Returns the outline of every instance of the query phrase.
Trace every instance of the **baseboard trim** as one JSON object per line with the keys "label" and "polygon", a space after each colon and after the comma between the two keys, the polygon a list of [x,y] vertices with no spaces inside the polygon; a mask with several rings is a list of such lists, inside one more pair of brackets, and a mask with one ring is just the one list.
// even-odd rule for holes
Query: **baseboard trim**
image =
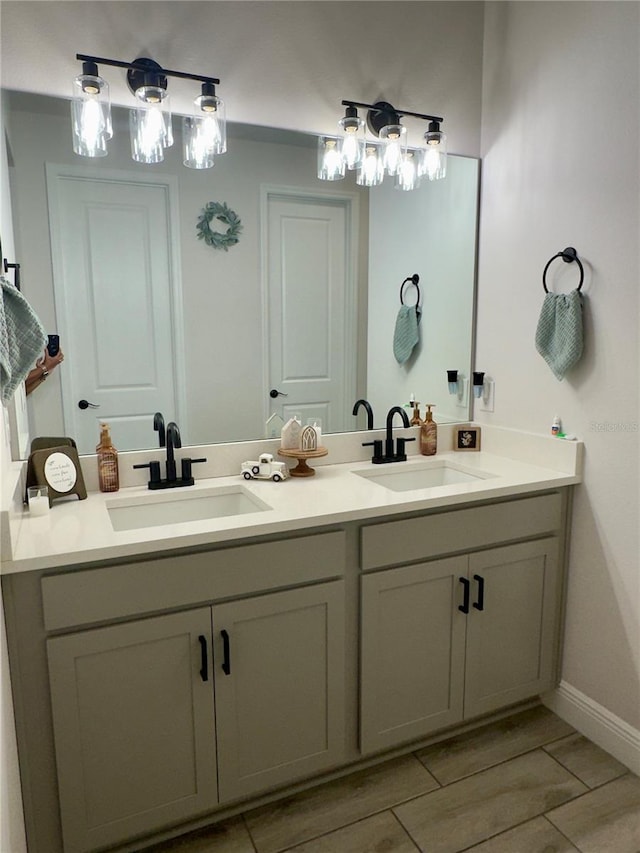
{"label": "baseboard trim", "polygon": [[617,759],[636,774],[640,776],[640,732],[592,699],[563,680],[557,689],[542,696],[542,703],[581,733]]}

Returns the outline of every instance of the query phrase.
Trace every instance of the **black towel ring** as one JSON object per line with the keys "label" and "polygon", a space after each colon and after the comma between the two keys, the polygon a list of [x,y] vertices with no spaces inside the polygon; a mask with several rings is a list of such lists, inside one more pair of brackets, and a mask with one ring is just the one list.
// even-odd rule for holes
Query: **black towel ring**
{"label": "black towel ring", "polygon": [[549,267],[556,258],[561,258],[566,263],[576,262],[580,271],[580,281],[577,290],[580,291],[582,287],[584,279],[584,268],[578,256],[575,248],[571,247],[567,247],[562,251],[553,256],[547,263],[543,272],[543,287],[545,292],[548,293],[546,282],[546,274]]}
{"label": "black towel ring", "polygon": [[406,278],[402,283],[400,290],[400,301],[403,306],[405,304],[403,298],[403,292],[405,285],[409,282],[415,286],[417,290],[416,311],[419,317],[421,313],[420,302],[421,297],[419,285],[419,274],[414,274],[411,276]]}

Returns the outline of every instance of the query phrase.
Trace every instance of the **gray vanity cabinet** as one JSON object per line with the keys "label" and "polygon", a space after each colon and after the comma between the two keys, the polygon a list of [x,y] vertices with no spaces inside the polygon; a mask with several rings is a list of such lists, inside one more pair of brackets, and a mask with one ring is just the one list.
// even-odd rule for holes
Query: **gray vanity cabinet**
{"label": "gray vanity cabinet", "polygon": [[[361,748],[365,755],[429,735],[436,730],[517,703],[551,688],[555,681],[562,591],[559,561],[560,537],[552,536],[472,552],[470,546],[483,545],[488,537],[500,541],[555,532],[562,526],[561,500],[557,494],[479,508],[475,511],[459,510],[421,520],[411,519],[369,527],[363,530],[361,592]],[[374,571],[394,553],[409,560],[422,556],[422,562]],[[433,560],[434,552],[467,550],[471,552]]]}
{"label": "gray vanity cabinet", "polygon": [[360,746],[364,753],[374,752],[422,737],[428,733],[458,722],[463,714],[465,640],[465,620],[456,607],[460,597],[458,577],[467,570],[465,557],[456,557],[404,567],[400,567],[363,576],[361,580],[361,711]]}
{"label": "gray vanity cabinet", "polygon": [[215,679],[219,781],[221,804],[313,774],[344,761],[344,582],[338,581],[217,605],[213,607]]}
{"label": "gray vanity cabinet", "polygon": [[[559,567],[558,541],[554,537],[469,555],[469,579],[471,586],[471,603],[466,621],[466,654],[464,716],[469,718],[490,712],[544,692],[553,686],[556,670],[561,583]],[[483,586],[484,593],[478,610],[478,596]]]}
{"label": "gray vanity cabinet", "polygon": [[[45,577],[42,581],[45,628],[60,632],[46,640],[61,821],[65,853],[88,853],[211,813],[221,806],[311,776],[345,762],[345,613],[343,572],[345,557],[344,532],[334,532]],[[85,628],[82,623],[111,623],[115,624]]]}
{"label": "gray vanity cabinet", "polygon": [[47,641],[60,805],[65,853],[97,849],[209,811],[217,799],[214,699],[210,672],[203,674],[199,637],[211,637],[211,610],[207,607],[55,637]]}

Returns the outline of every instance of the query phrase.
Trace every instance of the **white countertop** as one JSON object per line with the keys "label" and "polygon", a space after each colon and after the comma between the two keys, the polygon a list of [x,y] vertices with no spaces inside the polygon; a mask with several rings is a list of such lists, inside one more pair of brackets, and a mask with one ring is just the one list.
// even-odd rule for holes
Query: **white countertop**
{"label": "white countertop", "polygon": [[[434,457],[412,456],[405,462],[373,466],[369,460],[318,466],[314,477],[288,479],[279,483],[261,480],[246,481],[239,475],[201,479],[192,487],[151,492],[144,486],[133,486],[112,494],[90,492],[86,500],[80,501],[75,497],[55,503],[46,517],[30,517],[26,508],[12,527],[11,558],[2,562],[3,574],[66,566],[79,566],[98,561],[132,557],[276,533],[283,533],[357,520],[374,519],[401,513],[464,505],[471,502],[503,498],[577,484],[581,481],[581,454],[575,446],[569,456],[575,463],[544,467],[512,457],[513,437],[508,435],[502,444],[509,456],[483,450],[476,453],[440,452]],[[108,505],[156,501],[169,501],[195,497],[215,487],[243,488],[271,508],[239,515],[114,532],[108,511]],[[409,470],[429,464],[440,465],[444,462],[471,472],[477,471],[491,476],[468,482],[401,492],[392,491],[355,474],[357,470],[375,473],[393,470]],[[518,456],[539,461],[540,454],[528,454],[525,449]],[[547,439],[534,437],[537,444]],[[559,439],[551,439],[552,447]]]}

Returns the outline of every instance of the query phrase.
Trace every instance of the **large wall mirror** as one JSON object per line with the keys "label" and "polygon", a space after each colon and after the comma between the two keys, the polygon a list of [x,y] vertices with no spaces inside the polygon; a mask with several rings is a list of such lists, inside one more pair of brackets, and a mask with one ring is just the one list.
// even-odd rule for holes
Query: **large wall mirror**
{"label": "large wall mirror", "polygon": [[[99,432],[98,420],[108,420],[118,450],[154,447],[152,416],[157,409],[180,426],[184,446],[265,438],[269,416],[297,411],[304,417],[321,417],[324,433],[365,428],[365,415],[352,416],[353,402],[363,396],[372,403],[376,427],[383,426],[388,408],[415,399],[435,405],[436,421],[464,421],[470,417],[468,388],[460,397],[449,393],[446,370],[455,369],[467,380],[471,372],[474,313],[479,161],[450,155],[447,178],[410,192],[397,191],[390,182],[369,190],[357,187],[352,175],[335,184],[316,180],[316,138],[290,131],[231,125],[227,151],[210,171],[183,167],[179,123],[174,119],[175,143],[161,164],[145,167],[130,160],[126,111],[115,109],[115,132],[107,157],[90,161],[72,153],[68,101],[5,91],[13,218],[24,292],[50,333],[59,332],[66,362],[28,398],[31,435],[71,435],[82,452],[93,452]],[[420,340],[408,361],[399,365],[392,350],[403,279],[418,273],[421,303]],[[226,204],[242,221],[238,243],[223,250],[198,239],[197,220],[208,203]],[[406,304],[414,303],[418,290],[408,285],[401,294]],[[224,234],[228,226],[214,218],[210,228]]]}

